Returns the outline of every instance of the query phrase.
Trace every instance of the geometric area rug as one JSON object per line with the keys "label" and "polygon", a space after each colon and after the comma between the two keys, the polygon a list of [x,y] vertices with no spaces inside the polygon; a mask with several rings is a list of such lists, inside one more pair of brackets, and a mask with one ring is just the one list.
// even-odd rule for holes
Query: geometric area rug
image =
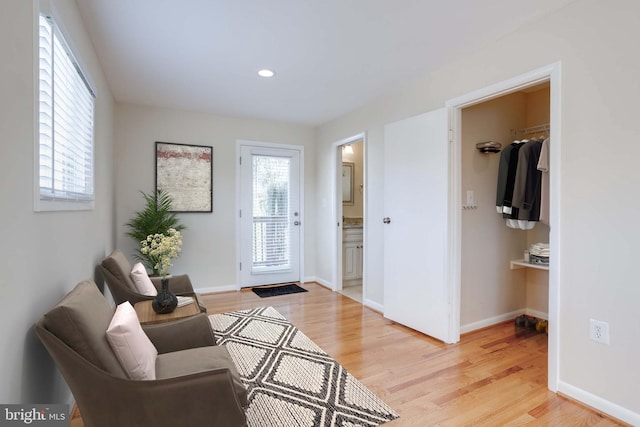
{"label": "geometric area rug", "polygon": [[293,325],[273,307],[261,307],[253,309],[210,315],[209,317],[218,344],[226,346],[248,391],[249,405],[245,411],[249,427],[277,427],[286,426],[297,427],[338,426],[348,427],[380,425],[399,417],[394,411]]}

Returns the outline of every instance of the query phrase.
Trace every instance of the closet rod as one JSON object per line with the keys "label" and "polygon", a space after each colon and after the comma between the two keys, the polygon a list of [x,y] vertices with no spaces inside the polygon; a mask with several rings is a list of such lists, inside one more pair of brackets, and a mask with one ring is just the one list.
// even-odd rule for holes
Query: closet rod
{"label": "closet rod", "polygon": [[547,124],[543,124],[535,126],[514,130],[512,130],[512,132],[513,136],[522,135],[526,135],[535,133],[548,132],[550,129],[550,123],[545,123]]}

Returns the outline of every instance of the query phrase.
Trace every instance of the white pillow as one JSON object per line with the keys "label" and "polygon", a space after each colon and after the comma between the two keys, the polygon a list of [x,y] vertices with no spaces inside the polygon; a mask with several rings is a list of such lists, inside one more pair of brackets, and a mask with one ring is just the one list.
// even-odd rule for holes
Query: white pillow
{"label": "white pillow", "polygon": [[135,380],[156,380],[155,367],[158,352],[153,344],[141,328],[136,312],[129,302],[125,301],[117,307],[111,322],[106,332],[106,336],[109,343],[116,356],[130,379]]}
{"label": "white pillow", "polygon": [[157,296],[157,290],[148,276],[146,270],[141,262],[139,262],[134,265],[131,273],[131,277],[135,285],[138,292],[143,295],[152,296]]}

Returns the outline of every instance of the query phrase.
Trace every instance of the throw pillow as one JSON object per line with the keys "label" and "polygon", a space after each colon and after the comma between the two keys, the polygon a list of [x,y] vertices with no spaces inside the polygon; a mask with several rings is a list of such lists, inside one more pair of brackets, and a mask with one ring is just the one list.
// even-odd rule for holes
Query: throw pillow
{"label": "throw pillow", "polygon": [[157,290],[148,276],[146,270],[141,262],[137,262],[133,267],[131,273],[131,277],[136,287],[138,292],[143,295],[152,296],[157,296]]}
{"label": "throw pillow", "polygon": [[129,378],[133,380],[155,380],[155,365],[158,352],[156,348],[142,329],[135,311],[129,302],[125,301],[117,307],[114,315],[106,332],[108,342]]}

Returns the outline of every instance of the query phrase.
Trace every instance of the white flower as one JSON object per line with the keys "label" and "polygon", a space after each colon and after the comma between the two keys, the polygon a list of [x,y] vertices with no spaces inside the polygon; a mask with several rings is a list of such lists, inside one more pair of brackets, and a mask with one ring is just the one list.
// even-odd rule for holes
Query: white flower
{"label": "white flower", "polygon": [[166,277],[169,269],[172,265],[171,260],[177,257],[181,251],[182,241],[181,233],[171,227],[166,234],[156,234],[147,236],[146,240],[142,240],[140,252],[148,256],[154,263],[153,270],[158,270],[162,277]]}

